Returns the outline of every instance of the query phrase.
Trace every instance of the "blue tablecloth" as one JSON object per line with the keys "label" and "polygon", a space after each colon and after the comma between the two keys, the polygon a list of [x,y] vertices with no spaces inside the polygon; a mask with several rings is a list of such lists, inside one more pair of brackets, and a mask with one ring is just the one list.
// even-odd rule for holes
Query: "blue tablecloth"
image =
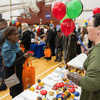
{"label": "blue tablecloth", "polygon": [[34,55],[32,56],[39,58],[44,56],[44,49],[43,49],[46,44],[44,43],[40,43],[39,45],[37,44],[33,44],[29,45],[31,46],[31,51],[34,51]]}

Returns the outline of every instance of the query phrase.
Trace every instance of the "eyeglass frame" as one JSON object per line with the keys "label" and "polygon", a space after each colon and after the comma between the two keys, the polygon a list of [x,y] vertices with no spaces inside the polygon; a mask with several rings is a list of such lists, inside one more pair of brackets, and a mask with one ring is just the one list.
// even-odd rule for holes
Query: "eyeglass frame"
{"label": "eyeglass frame", "polygon": [[91,26],[95,26],[93,25],[87,25],[87,27]]}
{"label": "eyeglass frame", "polygon": [[13,33],[10,35],[16,36],[20,34],[17,33]]}

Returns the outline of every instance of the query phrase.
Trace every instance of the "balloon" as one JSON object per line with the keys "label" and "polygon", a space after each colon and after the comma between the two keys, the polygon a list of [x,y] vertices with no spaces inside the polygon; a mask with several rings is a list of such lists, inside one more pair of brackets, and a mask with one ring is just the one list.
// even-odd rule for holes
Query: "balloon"
{"label": "balloon", "polygon": [[16,23],[11,23],[14,25]]}
{"label": "balloon", "polygon": [[53,23],[53,21],[49,21],[52,23]]}
{"label": "balloon", "polygon": [[83,6],[81,2],[77,0],[73,0],[69,2],[66,8],[67,13],[70,18],[73,19],[77,18],[82,12],[83,8]]}
{"label": "balloon", "polygon": [[50,25],[52,26],[54,24],[51,23]]}
{"label": "balloon", "polygon": [[65,16],[66,12],[66,5],[65,4],[61,2],[57,2],[56,4],[55,2],[53,9],[52,7],[52,12],[55,18],[58,18],[56,19],[60,20]]}
{"label": "balloon", "polygon": [[86,25],[83,26],[86,27]]}
{"label": "balloon", "polygon": [[93,9],[93,14],[95,14],[100,13],[100,8],[98,7],[97,7]]}
{"label": "balloon", "polygon": [[15,25],[16,27],[16,22]]}
{"label": "balloon", "polygon": [[88,25],[88,22],[86,22],[85,25]]}
{"label": "balloon", "polygon": [[66,14],[62,20],[60,22],[61,24],[63,20],[67,18],[71,18]]}
{"label": "balloon", "polygon": [[16,25],[17,27],[19,24],[19,22],[17,22]]}
{"label": "balloon", "polygon": [[65,2],[66,7],[67,6],[67,2]]}
{"label": "balloon", "polygon": [[37,27],[37,25],[34,26]]}
{"label": "balloon", "polygon": [[73,20],[69,18],[64,20],[63,21],[61,24],[61,29],[65,36],[67,36],[73,32],[75,28],[75,24]]}
{"label": "balloon", "polygon": [[15,24],[15,22],[16,21],[12,20],[12,24]]}
{"label": "balloon", "polygon": [[88,17],[88,22],[92,17],[93,15],[92,15]]}
{"label": "balloon", "polygon": [[86,20],[85,20],[82,22],[86,23]]}
{"label": "balloon", "polygon": [[16,24],[17,20],[17,18],[15,21]]}

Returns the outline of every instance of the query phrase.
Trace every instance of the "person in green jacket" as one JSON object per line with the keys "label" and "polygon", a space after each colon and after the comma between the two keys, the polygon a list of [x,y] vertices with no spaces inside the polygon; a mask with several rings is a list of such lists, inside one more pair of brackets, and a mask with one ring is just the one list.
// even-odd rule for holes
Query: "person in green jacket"
{"label": "person in green jacket", "polygon": [[[89,24],[87,27],[88,33],[88,39],[93,42],[94,42],[95,45],[94,46],[89,52],[87,58],[84,63],[83,66],[86,73],[85,72],[85,76],[81,76],[76,73],[68,72],[65,73],[63,78],[66,79],[67,79],[67,78],[71,80],[75,83],[82,88],[82,92],[81,95],[80,100],[100,100],[100,13],[98,14],[92,15],[94,16],[90,19]],[[82,46],[82,51],[84,54],[85,50]]]}

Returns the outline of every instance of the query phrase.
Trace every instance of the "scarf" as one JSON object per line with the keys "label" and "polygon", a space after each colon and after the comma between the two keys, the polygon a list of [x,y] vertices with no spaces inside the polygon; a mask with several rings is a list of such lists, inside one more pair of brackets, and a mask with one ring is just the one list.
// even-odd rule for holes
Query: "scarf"
{"label": "scarf", "polygon": [[2,51],[2,55],[4,59],[4,65],[7,67],[11,67],[13,64],[16,58],[16,53],[20,51],[20,49],[17,41],[15,44],[13,44],[8,40],[7,39],[3,46]]}

